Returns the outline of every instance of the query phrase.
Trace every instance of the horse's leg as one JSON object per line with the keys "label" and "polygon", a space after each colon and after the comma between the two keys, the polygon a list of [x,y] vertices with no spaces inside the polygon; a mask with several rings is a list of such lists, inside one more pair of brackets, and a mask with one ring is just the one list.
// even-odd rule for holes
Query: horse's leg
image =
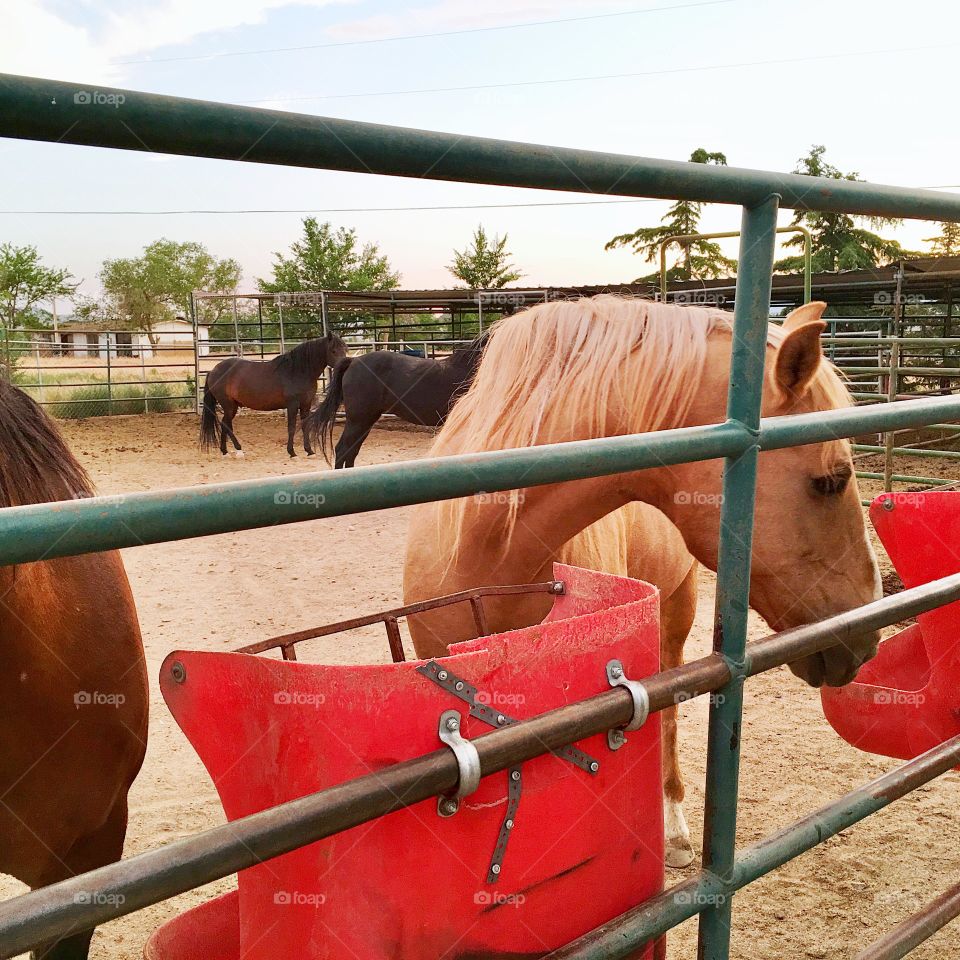
{"label": "horse's leg", "polygon": [[233,430],[233,420],[239,408],[239,404],[230,397],[221,402],[223,412],[221,427],[221,450],[222,454],[226,455],[226,442],[228,435],[235,448],[238,457],[243,457],[242,447]]}
{"label": "horse's leg", "polygon": [[336,446],[336,453],[335,468],[352,468],[362,445],[372,429],[373,423],[352,421],[348,420]]}
{"label": "horse's leg", "polygon": [[309,415],[311,406],[316,393],[314,393],[305,398],[301,398],[299,402],[299,412],[303,443],[305,452],[308,457],[316,455],[309,440],[308,432],[304,424],[307,416]]}
{"label": "horse's leg", "polygon": [[[661,713],[662,761],[664,800],[665,860],[667,866],[677,868],[687,867],[695,859],[689,832],[682,808],[685,791],[679,760],[677,725],[677,705],[665,708]],[[681,665],[683,661],[683,647],[694,620],[697,603],[697,582],[698,566],[695,561],[685,578],[672,594],[661,603],[661,671]]]}
{"label": "horse's leg", "polygon": [[297,456],[294,447],[294,440],[296,429],[298,410],[299,412],[299,401],[295,398],[287,403],[287,422],[288,434],[287,449],[288,455],[292,458]]}
{"label": "horse's leg", "polygon": [[[64,856],[53,864],[49,875],[42,877],[36,887],[45,886],[119,860],[122,855],[127,825],[127,801],[125,793],[111,811],[104,823],[92,833],[78,839]],[[31,954],[34,960],[87,960],[93,928],[40,947]]]}

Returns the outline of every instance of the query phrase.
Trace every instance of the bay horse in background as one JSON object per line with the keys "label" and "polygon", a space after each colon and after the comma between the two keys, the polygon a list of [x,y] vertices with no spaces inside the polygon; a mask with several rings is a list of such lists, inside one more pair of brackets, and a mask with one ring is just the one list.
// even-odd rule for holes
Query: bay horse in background
{"label": "bay horse in background", "polygon": [[438,360],[390,351],[376,351],[354,358],[343,359],[334,369],[325,399],[304,421],[304,435],[320,445],[328,463],[333,452],[333,431],[337,413],[342,403],[345,411],[345,425],[335,450],[335,469],[353,467],[360,448],[379,418],[388,413],[412,424],[438,426],[444,421],[453,403],[469,384],[479,364],[487,338],[485,332],[467,346],[455,349],[450,356]]}
{"label": "bay horse in background", "polygon": [[[145,661],[136,609],[119,552],[113,551],[0,567],[0,632],[3,648],[0,676],[0,870],[36,889],[121,859],[127,826],[127,793],[141,767],[146,747],[149,699]],[[0,379],[0,506],[5,507],[93,496],[91,482],[44,411],[23,392]],[[44,946],[33,954],[46,960],[85,960],[93,930],[85,930]]]}
{"label": "bay horse in background", "polygon": [[[298,413],[303,427],[318,388],[318,380],[327,366],[333,367],[346,357],[346,343],[338,336],[329,332],[325,337],[308,340],[268,361],[251,361],[240,358],[227,358],[218,363],[207,375],[204,388],[200,433],[200,445],[205,451],[218,444],[221,454],[226,455],[228,438],[232,442],[238,457],[243,457],[242,447],[233,429],[233,421],[240,406],[263,411],[287,409],[287,452],[290,457],[296,456],[293,444]],[[303,435],[305,453],[311,457],[314,452],[305,428]],[[223,411],[222,421],[217,414],[218,402]]]}
{"label": "bay horse in background", "polygon": [[[455,455],[724,422],[732,343],[730,313],[606,295],[588,299],[545,303],[498,322],[470,389],[459,399],[433,445],[431,456]],[[716,571],[723,461],[711,460],[529,488],[512,494],[484,495],[415,506],[410,520],[404,577],[405,604],[476,587],[550,580],[553,561],[644,579],[661,590],[661,669],[679,666],[696,610],[698,562]],[[846,439],[760,453],[750,603],[776,631],[856,608],[881,596],[878,568],[868,539]],[[764,416],[809,413],[850,405],[850,397],[835,369],[821,357],[822,302],[795,309],[781,327],[768,327],[762,411]],[[662,713],[666,854],[669,866],[686,867],[694,856],[681,806],[684,790],[677,750],[676,707]],[[878,634],[870,633],[790,665],[811,686],[846,684],[877,650]],[[449,645],[477,635],[471,612],[452,606],[420,614],[409,626],[419,658],[443,656]],[[547,614],[551,600],[539,594],[486,600],[489,633],[497,633],[539,622]]]}

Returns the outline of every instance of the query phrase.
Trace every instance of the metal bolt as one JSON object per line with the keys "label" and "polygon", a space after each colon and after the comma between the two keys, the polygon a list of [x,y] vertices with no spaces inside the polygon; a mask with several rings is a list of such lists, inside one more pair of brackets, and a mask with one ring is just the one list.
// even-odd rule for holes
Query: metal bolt
{"label": "metal bolt", "polygon": [[892,511],[895,507],[894,501],[891,496],[883,501],[883,509],[887,511]]}
{"label": "metal bolt", "polygon": [[441,803],[442,812],[447,815],[454,815],[458,810],[459,805],[456,800],[448,799]]}
{"label": "metal bolt", "polygon": [[623,677],[624,673],[622,666],[616,665],[610,668],[610,674],[613,679],[619,679]]}
{"label": "metal bolt", "polygon": [[504,715],[500,714],[498,714],[496,720],[499,725],[505,724],[506,720],[506,719]]}
{"label": "metal bolt", "polygon": [[511,774],[511,779],[514,781],[519,781],[520,779],[520,775],[519,771],[513,771]]}
{"label": "metal bolt", "polygon": [[185,682],[186,678],[186,669],[180,661],[174,661],[171,665],[170,669],[172,678],[176,683],[181,684]]}
{"label": "metal bolt", "polygon": [[623,730],[619,729],[615,729],[609,732],[611,737],[615,742],[624,742],[626,738]]}
{"label": "metal bolt", "polygon": [[465,684],[461,681],[459,681],[455,684],[455,688],[458,692],[463,690]]}
{"label": "metal bolt", "polygon": [[514,824],[514,822],[512,819],[508,819],[505,823],[505,825],[508,830],[513,828]]}
{"label": "metal bolt", "polygon": [[599,762],[593,761],[590,765],[590,771],[594,773],[598,772],[599,768]]}
{"label": "metal bolt", "polygon": [[555,594],[563,594],[565,589],[564,581],[555,581],[552,585],[551,592]]}
{"label": "metal bolt", "polygon": [[449,731],[455,731],[459,729],[460,725],[460,720],[454,717],[449,717],[446,722],[446,726]]}
{"label": "metal bolt", "polygon": [[491,867],[491,872],[496,875],[499,875],[501,871],[501,864],[493,864]]}
{"label": "metal bolt", "polygon": [[440,670],[437,676],[440,681],[445,681],[448,677],[448,673],[444,670]]}

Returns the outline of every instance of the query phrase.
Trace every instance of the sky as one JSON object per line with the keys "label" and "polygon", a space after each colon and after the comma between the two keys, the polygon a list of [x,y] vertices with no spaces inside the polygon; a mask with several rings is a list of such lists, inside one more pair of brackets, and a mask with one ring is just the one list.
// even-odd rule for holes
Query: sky
{"label": "sky", "polygon": [[[57,78],[91,89],[101,85],[405,126],[681,160],[698,147],[725,153],[731,165],[790,171],[813,144],[826,144],[829,162],[877,183],[960,189],[960,159],[954,118],[960,9],[948,0],[789,3],[781,0],[428,0],[419,3],[343,0],[0,0],[0,72]],[[104,259],[134,256],[158,237],[203,242],[214,255],[240,261],[248,290],[269,272],[274,253],[296,240],[304,213],[228,213],[240,210],[308,211],[381,246],[409,289],[452,285],[445,267],[479,222],[491,233],[505,234],[526,286],[626,282],[652,269],[627,250],[603,251],[610,236],[657,223],[669,204],[659,201],[580,204],[587,196],[276,167],[0,139],[0,241],[35,245],[49,265],[69,267],[87,295],[99,294],[98,272]],[[882,231],[916,250],[937,228],[909,221]],[[738,229],[739,209],[715,204],[704,211],[702,230]],[[468,207],[472,209],[376,210],[385,207]]]}

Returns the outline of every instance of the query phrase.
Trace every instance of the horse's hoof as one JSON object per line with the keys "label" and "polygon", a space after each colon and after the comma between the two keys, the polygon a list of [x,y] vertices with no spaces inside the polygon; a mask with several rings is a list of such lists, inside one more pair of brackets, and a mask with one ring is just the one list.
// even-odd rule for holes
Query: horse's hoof
{"label": "horse's hoof", "polygon": [[672,869],[683,869],[689,866],[695,860],[695,854],[689,842],[679,838],[673,841],[668,841],[666,846],[664,855],[665,865]]}

